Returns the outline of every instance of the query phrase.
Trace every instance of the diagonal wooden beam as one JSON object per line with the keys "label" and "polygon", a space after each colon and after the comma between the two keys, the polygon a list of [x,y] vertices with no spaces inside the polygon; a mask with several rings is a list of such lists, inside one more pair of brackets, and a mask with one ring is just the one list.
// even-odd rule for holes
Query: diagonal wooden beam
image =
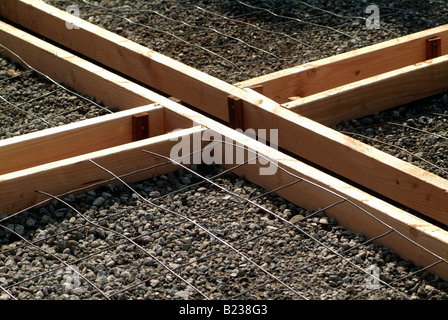
{"label": "diagonal wooden beam", "polygon": [[[0,8],[3,16],[99,62],[161,91],[176,97],[206,113],[228,122],[228,96],[242,100],[243,127],[255,129],[279,129],[279,147],[331,171],[403,205],[448,225],[448,181],[333,130],[283,107],[274,101],[252,90],[245,90],[224,82],[85,21],[48,5],[40,1],[20,0],[3,0]],[[447,56],[432,59],[432,64],[445,70],[447,63]],[[75,24],[80,28],[68,30],[65,26],[67,21]]]}
{"label": "diagonal wooden beam", "polygon": [[[166,159],[144,153],[145,149],[164,156],[170,156],[172,148],[179,138],[194,139],[208,128],[228,141],[232,141],[233,153],[237,153],[237,145],[243,146],[248,150],[269,159],[281,168],[268,177],[260,175],[262,165],[258,162],[238,168],[236,172],[263,187],[273,190],[295,181],[300,181],[278,191],[279,195],[296,204],[309,210],[314,210],[337,203],[326,210],[327,214],[336,218],[338,223],[356,232],[363,232],[369,238],[391,231],[388,235],[380,238],[378,242],[387,246],[404,258],[412,261],[419,266],[427,266],[440,261],[429,270],[448,280],[447,248],[448,240],[448,232],[410,214],[317,169],[251,138],[154,92],[121,78],[121,83],[126,85],[135,94],[160,104],[173,121],[177,121],[181,118],[190,123],[194,122],[200,126],[160,135],[139,141],[124,144],[0,175],[0,212],[13,212],[47,199],[33,190],[40,190],[55,194],[62,194],[98,183],[109,182],[110,175],[93,165],[90,159],[119,175],[126,175],[126,181],[135,181],[148,178],[177,168],[173,163],[168,166],[158,166],[150,170],[142,170],[150,166],[162,164]],[[58,55],[60,49],[53,47],[53,60],[63,59],[64,55]],[[105,81],[112,81],[105,69],[101,74]],[[127,175],[131,172],[138,172],[133,175]],[[313,122],[304,118],[305,122]]]}

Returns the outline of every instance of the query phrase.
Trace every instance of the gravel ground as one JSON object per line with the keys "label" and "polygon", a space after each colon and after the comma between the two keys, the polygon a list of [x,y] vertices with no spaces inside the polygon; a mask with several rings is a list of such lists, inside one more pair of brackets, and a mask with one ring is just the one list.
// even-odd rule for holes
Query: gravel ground
{"label": "gravel ground", "polygon": [[0,139],[4,139],[53,127],[107,114],[111,111],[96,103],[89,100],[84,99],[85,97],[66,89],[35,72],[12,62],[8,59],[0,57]]}
{"label": "gravel ground", "polygon": [[125,1],[121,0],[87,1],[45,0],[49,3],[63,10],[74,4],[78,6],[80,17],[143,45],[228,82],[232,83],[333,55],[444,24],[448,22],[448,9],[445,1],[414,1],[410,0],[390,1],[374,1],[380,7],[380,21],[381,29],[367,29],[365,20],[371,15],[365,12],[368,2],[356,0],[335,1],[323,0],[306,1],[276,0],[219,1],[215,0],[161,1]]}
{"label": "gravel ground", "polygon": [[345,121],[334,128],[403,160],[408,162],[442,177],[448,180],[448,93],[444,93],[402,106],[360,119]]}
{"label": "gravel ground", "polygon": [[[0,285],[17,299],[183,299],[261,299],[448,299],[448,283],[425,271],[412,273],[420,270],[388,249],[366,241],[362,234],[354,234],[339,226],[322,212],[308,212],[230,173],[222,174],[213,181],[245,199],[250,198],[277,215],[297,225],[298,229],[289,226],[280,219],[241,199],[211,185],[197,184],[201,179],[182,169],[174,173],[133,184],[132,189],[150,200],[152,204],[143,201],[130,189],[124,186],[105,186],[81,195],[68,195],[64,200],[66,204],[56,201],[45,207],[32,210],[4,221],[0,234]],[[376,290],[365,287],[368,275],[360,270],[373,265],[379,267],[381,283]],[[202,166],[193,169],[210,178],[223,170],[214,166]],[[203,230],[172,212],[185,215],[236,249],[231,249]],[[173,270],[186,281],[193,285],[194,289],[165,269],[162,264]],[[73,272],[64,263],[79,271],[84,276],[76,282]],[[0,296],[3,300],[11,298],[5,291]],[[35,244],[26,244],[24,238]]]}
{"label": "gravel ground", "polygon": [[[0,298],[39,299],[204,299],[203,295],[169,272],[161,263],[179,274],[207,297],[217,299],[440,299],[448,299],[448,283],[425,271],[413,273],[419,269],[387,249],[364,241],[363,234],[352,234],[321,213],[308,212],[272,195],[261,196],[258,203],[302,228],[311,238],[268,214],[209,185],[192,186],[188,191],[180,189],[198,181],[194,176],[181,171],[134,184],[135,190],[155,203],[159,208],[142,201],[126,187],[107,186],[79,195],[68,195],[65,200],[73,209],[58,201],[0,221]],[[182,5],[165,0],[150,6],[151,1],[103,1],[99,4],[128,13],[129,19],[153,27],[148,29],[107,14],[80,1],[46,1],[65,9],[68,4],[78,3],[82,17],[165,54],[229,82],[235,82],[445,23],[448,16],[448,10],[443,1],[381,1],[383,30],[366,30],[361,18],[342,18],[290,1],[245,1],[252,6],[270,8],[283,7],[274,13],[302,17],[306,24],[273,15],[265,10],[251,8],[236,1],[183,1]],[[416,156],[421,156],[443,168],[446,163],[446,125],[448,110],[445,94],[376,115],[339,124],[335,129],[365,135],[369,144],[372,137],[407,148],[413,155],[390,151],[399,157],[425,166]],[[18,114],[3,106],[0,137],[5,138],[49,126],[41,118],[60,124],[101,114],[82,100],[59,90],[53,95],[43,96],[56,88],[4,60],[0,60],[1,95],[17,105],[21,96],[40,98],[30,111],[40,116]],[[367,17],[363,12],[365,4],[358,1],[322,1],[309,1],[308,3],[340,14]],[[266,191],[229,173],[215,181],[243,197],[254,197]],[[382,282],[378,290],[366,288],[367,275],[359,270],[373,265],[378,267]],[[166,210],[185,214],[239,250],[245,257],[228,248],[203,230]],[[202,166],[197,169],[204,175],[215,175],[220,169],[213,166]],[[157,14],[134,12],[144,8],[187,23],[195,29]],[[73,108],[78,108],[74,118],[60,114]],[[431,165],[426,168],[444,177],[445,172]],[[433,135],[423,135],[412,128],[431,131]],[[67,264],[82,274],[78,284],[74,272]],[[281,34],[296,35],[301,43],[286,37]],[[191,4],[198,5],[214,14],[195,8]],[[226,31],[224,37],[211,29]],[[216,14],[225,15],[226,19],[217,19]],[[414,146],[431,147],[424,151]],[[32,246],[25,241],[37,241]],[[135,245],[124,237],[134,239]],[[261,31],[253,26],[269,30]]]}

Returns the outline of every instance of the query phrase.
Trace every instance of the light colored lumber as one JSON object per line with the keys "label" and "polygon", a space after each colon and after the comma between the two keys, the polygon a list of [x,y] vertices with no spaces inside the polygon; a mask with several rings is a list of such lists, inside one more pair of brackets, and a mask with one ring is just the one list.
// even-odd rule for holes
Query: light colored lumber
{"label": "light colored lumber", "polygon": [[[234,131],[179,104],[135,84],[134,90],[149,100],[159,102],[171,115],[174,122],[184,117],[202,126],[115,147],[7,174],[0,176],[0,211],[15,211],[45,199],[40,194],[32,192],[36,189],[58,194],[110,179],[110,175],[90,163],[89,159],[93,159],[116,174],[121,175],[164,161],[141,151],[145,149],[168,156],[170,151],[176,142],[170,139],[187,135],[190,139],[192,134],[202,132],[204,128],[211,128],[225,137],[229,137],[274,160],[287,170],[302,178],[309,180],[313,184],[301,182],[277,192],[298,205],[310,210],[315,210],[342,198],[350,200],[413,240],[445,259],[447,255],[447,232],[409,214],[352,186],[301,162]],[[342,151],[343,140],[348,138],[325,127],[285,109],[263,97],[248,91],[236,91],[247,106],[245,110],[249,116],[258,113],[253,128],[262,127],[266,129],[266,120],[273,119],[272,128],[282,128],[279,132],[286,142],[291,144],[297,152],[301,144],[311,137],[311,142],[304,147],[309,149],[315,143],[313,152],[322,155],[318,150],[322,146],[326,147],[326,155],[337,159]],[[356,231],[364,232],[369,238],[387,230],[383,225],[371,221],[357,208],[347,203],[329,208],[326,213],[337,218],[338,222]],[[418,265],[426,266],[435,260],[432,256],[415,248],[404,238],[390,235],[379,241]],[[291,180],[281,169],[273,176],[260,176],[258,165],[249,165],[238,169],[240,174],[261,186],[272,189],[286,184]],[[175,167],[158,167],[157,172],[149,173],[145,171],[129,179],[136,181],[159,174],[165,170],[172,171]],[[447,279],[447,266],[443,262],[430,270]],[[377,155],[375,150],[353,140],[348,140],[359,148],[368,148],[368,156]],[[353,151],[342,154],[346,161],[352,156],[360,157]],[[328,145],[334,147],[335,155],[328,149]],[[329,192],[317,187],[317,185],[327,188]],[[333,192],[337,192],[341,197],[336,196]],[[319,131],[317,136],[313,131]]]}
{"label": "light colored lumber", "polygon": [[[286,150],[369,189],[438,221],[448,225],[448,181],[335,131],[285,108],[264,96],[252,90],[245,90],[226,83],[94,25],[36,1],[14,0],[5,0],[6,8],[12,12],[11,16],[15,16],[15,10],[20,9],[27,14],[37,17],[34,22],[18,17],[18,22],[80,52],[85,55],[156,88],[170,94],[195,107],[224,121],[228,121],[227,105],[229,95],[242,100],[244,128],[261,129],[279,129],[279,145]],[[148,90],[144,94],[141,85],[129,90],[137,92],[149,100],[162,104],[167,109],[179,113],[177,108],[178,104]],[[79,29],[57,29],[65,27],[66,20],[77,23]],[[117,59],[125,55],[127,59]],[[41,10],[49,10],[48,14]],[[35,21],[42,21],[41,25]]]}
{"label": "light colored lumber", "polygon": [[[381,238],[377,242],[390,248],[403,258],[408,259],[417,265],[425,267],[434,262],[447,258],[448,233],[445,231],[314,168],[212,120],[179,106],[180,110],[195,117],[195,121],[203,126],[184,130],[87,154],[0,176],[0,212],[19,210],[33,204],[46,200],[45,196],[33,190],[39,190],[58,195],[96,183],[108,181],[112,176],[90,162],[92,160],[119,176],[154,165],[165,162],[165,158],[142,152],[146,150],[168,157],[173,146],[182,137],[193,139],[195,134],[202,134],[206,127],[210,127],[228,141],[233,141],[277,163],[281,168],[273,176],[261,176],[259,171],[262,166],[258,162],[237,168],[236,173],[257,184],[268,189],[274,189],[300,179],[304,180],[276,192],[282,196],[307,210],[314,210],[331,205],[344,199],[345,201],[326,210],[327,215],[335,217],[339,224],[357,232],[363,232],[368,239],[393,229],[433,253],[420,249],[396,232]],[[142,171],[137,175],[127,176],[124,180],[130,182],[149,178],[162,173],[173,171],[177,167],[171,164],[167,167],[158,167],[153,171]],[[448,280],[448,265],[443,262],[428,270]]]}
{"label": "light colored lumber", "polygon": [[[0,11],[2,16],[14,22],[63,45],[113,69],[162,92],[180,99],[184,102],[195,106],[221,118],[227,120],[227,109],[221,107],[227,103],[227,96],[214,87],[224,82],[145,47],[56,8],[38,0],[1,0],[0,5]],[[66,22],[73,23],[77,27],[70,30],[66,28]]]}
{"label": "light colored lumber", "polygon": [[0,174],[16,171],[59,160],[127,143],[132,142],[132,115],[145,112],[149,114],[150,137],[164,134],[164,111],[162,107],[157,105],[149,105],[119,112],[112,114],[90,119],[7,139],[0,140]]}
{"label": "light colored lumber", "polygon": [[[108,181],[113,177],[90,162],[90,159],[112,171],[119,176],[144,169],[167,161],[162,158],[152,156],[142,152],[143,148],[169,157],[172,147],[177,143],[174,139],[179,139],[184,136],[191,137],[195,131],[202,130],[199,126],[170,133],[93,152],[5,174],[0,175],[0,213],[12,213],[22,210],[48,199],[43,195],[35,192],[35,190],[44,191],[56,195],[63,194],[77,189],[89,187],[90,185],[105,182],[116,184],[120,181]],[[124,180],[129,182],[142,180],[176,170],[173,164],[169,164],[127,176]]]}
{"label": "light colored lumber", "polygon": [[448,54],[439,58],[429,60],[395,70],[369,78],[348,84],[284,104],[283,106],[301,115],[326,125],[335,125],[344,120],[350,120],[374,114],[378,112],[437,94],[448,90]]}
{"label": "light colored lumber", "polygon": [[287,103],[292,96],[307,97],[334,88],[365,79],[421,62],[426,61],[426,41],[431,38],[439,36],[442,42],[441,55],[448,55],[448,24],[433,28],[351,51],[297,66],[237,83],[237,87],[249,87],[257,85],[263,85],[263,94],[279,103]]}
{"label": "light colored lumber", "polygon": [[[62,50],[40,39],[0,21],[0,44],[13,52],[17,55],[33,68],[43,73],[52,79],[88,96],[101,101],[105,106],[122,110],[144,105],[152,103],[136,92],[131,91],[126,87],[127,81],[123,82],[121,77],[109,72],[98,66],[80,58],[64,50]],[[23,62],[15,56],[7,51],[2,51],[0,54],[7,57],[16,62]],[[3,12],[3,1],[1,1],[0,8],[0,12]],[[27,17],[32,20],[33,15]],[[92,45],[85,43],[88,46]]]}

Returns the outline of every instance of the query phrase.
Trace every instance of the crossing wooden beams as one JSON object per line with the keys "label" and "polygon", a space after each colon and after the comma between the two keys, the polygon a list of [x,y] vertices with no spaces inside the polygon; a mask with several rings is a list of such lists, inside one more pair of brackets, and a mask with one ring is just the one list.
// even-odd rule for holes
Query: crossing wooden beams
{"label": "crossing wooden beams", "polygon": [[[426,61],[426,40],[438,36],[442,38],[441,53],[447,54],[448,25],[426,31],[310,64],[298,67],[294,76],[301,76],[303,81],[292,81],[290,77],[276,77],[277,81],[289,81],[301,90],[309,83],[320,83],[322,79],[330,78],[324,87],[309,86],[317,91],[293,92],[304,98],[282,105],[269,98],[269,90],[273,82],[248,82],[248,86],[263,85],[263,94],[229,84],[69,14],[39,1],[21,0],[4,0],[0,7],[3,16],[115,70],[182,101],[225,122],[229,123],[229,95],[235,100],[240,100],[241,106],[238,118],[243,128],[262,129],[279,129],[279,146],[284,149],[384,196],[448,225],[448,181],[341,134],[319,123],[333,124],[339,120],[361,115],[436,93],[448,89],[447,55]],[[66,28],[66,22],[74,23],[78,27],[70,30]],[[387,90],[387,94],[377,95],[380,90]]]}
{"label": "crossing wooden beams", "polygon": [[[333,216],[343,225],[372,237],[384,232],[388,226],[406,236],[391,235],[383,238],[385,244],[404,257],[425,266],[438,260],[435,256],[410,244],[407,237],[447,260],[447,232],[357,188],[296,159],[303,158],[397,202],[448,225],[448,185],[447,181],[328,128],[324,125],[382,108],[389,107],[448,89],[448,61],[446,43],[448,25],[376,46],[334,57],[235,85],[231,85],[50,6],[40,1],[20,0],[3,0],[0,4],[1,16],[8,19],[110,68],[180,100],[235,127],[278,130],[279,146],[289,152],[290,156],[260,143],[176,102],[4,23],[0,22],[0,43],[13,51],[35,68],[85,94],[125,111],[112,115],[2,142],[0,156],[8,166],[0,175],[0,212],[13,212],[42,201],[44,197],[33,191],[37,189],[55,193],[62,193],[110,180],[111,176],[93,166],[90,160],[94,160],[119,175],[137,172],[128,179],[134,181],[175,169],[175,165],[162,166],[163,159],[147,155],[141,150],[148,149],[167,157],[176,140],[182,137],[190,139],[208,128],[276,162],[283,168],[267,179],[259,174],[260,165],[244,166],[236,171],[264,188],[274,189],[300,177],[307,181],[281,190],[279,194],[300,206],[313,210],[346,198],[343,204],[329,209],[326,213]],[[440,37],[440,56],[426,60],[426,42],[436,36]],[[147,114],[149,138],[137,135],[142,112]],[[441,263],[430,269],[448,280],[448,265]],[[20,155],[29,148],[36,155],[35,162],[22,159]],[[79,143],[58,154],[56,146],[68,143],[74,136],[72,143]],[[387,99],[376,100],[378,92],[388,91]],[[79,29],[66,29],[66,22],[74,23]],[[302,97],[291,102],[283,103],[291,96]],[[47,148],[47,155],[39,155],[40,148]],[[360,208],[371,213],[373,217],[363,214]],[[150,170],[143,170],[152,165],[157,166]]]}

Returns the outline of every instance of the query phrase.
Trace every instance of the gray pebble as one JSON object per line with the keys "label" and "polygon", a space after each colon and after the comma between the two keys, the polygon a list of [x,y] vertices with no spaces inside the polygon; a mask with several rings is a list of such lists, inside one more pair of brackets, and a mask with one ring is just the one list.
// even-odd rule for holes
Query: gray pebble
{"label": "gray pebble", "polygon": [[104,204],[106,200],[104,199],[106,198],[101,197],[97,197],[99,198],[96,198],[92,205],[96,207],[99,207]]}
{"label": "gray pebble", "polygon": [[187,185],[191,184],[191,182],[190,178],[186,177],[183,177],[181,181],[182,181],[183,184]]}
{"label": "gray pebble", "polygon": [[26,224],[27,227],[32,228],[34,227],[36,222],[34,218],[30,217],[28,217],[25,224]]}

